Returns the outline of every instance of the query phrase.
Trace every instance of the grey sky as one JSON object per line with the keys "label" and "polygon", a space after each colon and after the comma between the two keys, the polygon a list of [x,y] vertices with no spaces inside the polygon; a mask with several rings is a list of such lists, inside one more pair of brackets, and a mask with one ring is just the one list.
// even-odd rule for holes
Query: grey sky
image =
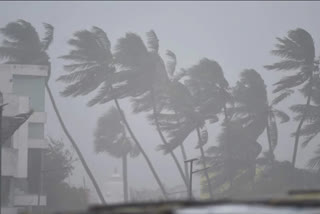
{"label": "grey sky", "polygon": [[[59,107],[69,129],[76,140],[98,179],[99,183],[103,184],[105,178],[109,176],[115,166],[120,166],[120,162],[111,158],[107,158],[105,154],[95,156],[93,150],[92,135],[97,119],[110,105],[106,105],[89,108],[85,105],[89,98],[82,97],[74,99],[60,97],[58,92],[62,90],[62,85],[54,81],[62,72],[63,61],[56,58],[67,53],[70,47],[65,44],[75,31],[89,28],[95,25],[105,30],[113,44],[128,31],[138,33],[144,40],[146,32],[152,29],[156,32],[160,41],[160,52],[163,57],[166,50],[170,49],[177,55],[178,63],[178,68],[187,67],[196,63],[203,57],[216,60],[221,65],[225,72],[226,79],[233,85],[238,78],[239,72],[246,68],[253,68],[260,72],[268,86],[268,91],[272,89],[271,85],[277,81],[282,73],[268,72],[262,66],[273,62],[274,58],[269,54],[276,41],[275,37],[283,37],[288,30],[300,27],[312,34],[316,44],[316,50],[319,50],[320,32],[320,27],[318,23],[320,19],[320,2],[172,2],[19,2],[0,2],[0,27],[5,26],[8,22],[23,19],[30,22],[42,33],[41,22],[47,22],[55,26],[55,39],[50,51],[53,72],[50,83]],[[155,151],[156,145],[160,144],[159,138],[153,127],[148,126],[142,115],[138,116],[133,116],[127,102],[122,100],[121,102],[138,137],[142,141],[162,179],[169,187],[181,183],[181,179],[178,174],[171,158]],[[129,180],[131,186],[157,188],[156,184],[142,157],[129,162]],[[290,159],[292,152],[293,139],[288,137],[297,124],[290,124],[281,127],[282,135],[276,152],[280,159]],[[51,136],[65,139],[53,112],[48,98],[46,102],[48,117],[47,133]],[[188,157],[198,156],[198,151],[194,150],[196,141],[193,135],[185,142],[188,147]],[[305,149],[298,158],[301,167],[307,159],[311,152]],[[218,126],[211,126],[210,131],[210,144],[214,143]],[[82,182],[80,167],[72,181]],[[293,99],[287,103],[298,101]],[[264,135],[260,142],[264,142]],[[281,108],[287,109],[283,104]]]}

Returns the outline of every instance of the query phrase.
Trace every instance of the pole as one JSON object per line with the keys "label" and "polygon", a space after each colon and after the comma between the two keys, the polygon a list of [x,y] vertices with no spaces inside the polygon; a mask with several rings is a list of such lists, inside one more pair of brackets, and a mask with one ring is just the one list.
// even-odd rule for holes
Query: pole
{"label": "pole", "polygon": [[0,92],[0,214],[1,214],[2,202],[2,121],[3,107],[6,105],[4,104],[3,103],[3,95],[1,91]]}
{"label": "pole", "polygon": [[[3,106],[1,102],[0,105],[1,103],[0,110],[0,214],[1,214],[2,202],[2,120]],[[1,93],[1,97],[2,99],[2,95]]]}
{"label": "pole", "polygon": [[196,158],[192,158],[194,159],[191,159],[184,161],[186,165],[189,161],[190,163],[190,169],[189,186],[188,190],[189,200],[192,200],[193,199],[192,190],[192,183],[193,167],[193,162],[199,159]]}

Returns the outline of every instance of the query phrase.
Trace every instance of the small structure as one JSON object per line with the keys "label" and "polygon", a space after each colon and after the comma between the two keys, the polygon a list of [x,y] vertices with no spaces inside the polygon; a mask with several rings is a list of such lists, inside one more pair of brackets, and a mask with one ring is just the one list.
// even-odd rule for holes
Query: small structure
{"label": "small structure", "polygon": [[113,173],[110,178],[106,183],[105,186],[105,190],[106,194],[105,197],[108,204],[115,203],[122,203],[124,202],[123,187],[123,180],[121,176],[118,172],[117,168],[115,168]]}

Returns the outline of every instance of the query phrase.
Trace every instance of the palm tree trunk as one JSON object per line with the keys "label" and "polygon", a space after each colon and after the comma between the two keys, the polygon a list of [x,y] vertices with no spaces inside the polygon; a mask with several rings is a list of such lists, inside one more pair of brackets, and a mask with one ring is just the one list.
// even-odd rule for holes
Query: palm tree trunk
{"label": "palm tree trunk", "polygon": [[[187,159],[187,157],[185,149],[183,144],[181,144],[180,147],[183,159],[185,162]],[[184,164],[185,176],[188,181],[189,179],[189,172],[187,164]]]}
{"label": "palm tree trunk", "polygon": [[298,147],[300,135],[300,132],[304,121],[306,117],[307,110],[310,105],[311,99],[312,89],[313,75],[313,71],[309,79],[310,89],[310,90],[308,94],[306,105],[304,110],[303,113],[302,117],[298,125],[295,137],[294,152],[293,151],[292,163],[295,168],[295,166],[296,160]]}
{"label": "palm tree trunk", "polygon": [[[188,165],[184,162],[184,164],[185,176],[188,183],[188,187],[189,185],[189,172]],[[184,161],[186,161],[187,159],[186,151],[185,150],[183,142],[180,146],[182,156]],[[177,122],[180,126],[180,121],[178,117],[177,120]],[[177,113],[175,110],[175,114],[177,115]]]}
{"label": "palm tree trunk", "polygon": [[[153,113],[155,120],[156,127],[159,135],[163,143],[163,144],[167,145],[168,143],[165,138],[160,127],[157,115],[156,105],[155,100],[154,93],[152,90],[152,99]],[[188,188],[188,183],[184,174],[181,166],[178,160],[173,151],[170,151],[170,154],[172,158],[173,158],[175,163],[182,178],[185,184],[186,188]]]}
{"label": "palm tree trunk", "polygon": [[71,143],[77,154],[85,170],[92,182],[100,200],[103,204],[106,204],[106,202],[104,198],[101,190],[98,185],[98,184],[95,179],[84,158],[80,150],[70,134],[66,127],[56,104],[50,88],[48,84],[48,82],[46,82],[46,88],[51,102],[58,119],[61,126],[65,134]]}
{"label": "palm tree trunk", "polygon": [[[269,147],[269,151],[271,156],[270,158],[272,158],[271,160],[272,166],[274,161],[274,160],[273,156],[274,157],[272,146],[270,132],[269,122],[267,120],[266,130],[267,134],[267,138]],[[268,119],[269,121],[269,118]]]}
{"label": "palm tree trunk", "polygon": [[139,148],[148,165],[154,176],[158,184],[165,199],[168,199],[168,197],[164,187],[160,179],[151,162],[149,158],[146,153],[142,147],[140,143],[135,136],[130,126],[129,125],[124,113],[120,107],[119,103],[117,99],[114,99],[115,104],[119,112],[126,127],[129,132],[131,137]]}
{"label": "palm tree trunk", "polygon": [[123,174],[122,172],[123,180],[123,186],[124,202],[127,203],[128,201],[128,182],[127,165],[127,155],[124,155],[122,159],[122,166]]}
{"label": "palm tree trunk", "polygon": [[[198,139],[200,144],[199,148],[200,147],[201,156],[203,161],[202,161],[205,174],[208,186],[210,197],[212,200],[213,198],[213,196],[211,184],[209,176],[207,169],[206,163],[205,156],[204,152],[203,147],[201,144],[202,139],[201,138],[200,130],[197,126],[197,131]],[[192,173],[191,171],[190,173]]]}

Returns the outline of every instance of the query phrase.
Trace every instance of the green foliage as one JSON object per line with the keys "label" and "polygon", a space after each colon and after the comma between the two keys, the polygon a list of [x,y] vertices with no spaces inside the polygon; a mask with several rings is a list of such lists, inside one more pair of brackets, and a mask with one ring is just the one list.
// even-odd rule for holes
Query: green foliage
{"label": "green foliage", "polygon": [[47,201],[46,212],[55,212],[65,210],[80,210],[86,208],[88,201],[88,190],[81,187],[72,187],[65,181],[68,177],[72,175],[74,161],[76,161],[70,152],[70,151],[64,148],[64,142],[50,138],[49,149],[45,150],[44,159],[44,167],[43,173],[44,185],[44,191],[47,196]]}

